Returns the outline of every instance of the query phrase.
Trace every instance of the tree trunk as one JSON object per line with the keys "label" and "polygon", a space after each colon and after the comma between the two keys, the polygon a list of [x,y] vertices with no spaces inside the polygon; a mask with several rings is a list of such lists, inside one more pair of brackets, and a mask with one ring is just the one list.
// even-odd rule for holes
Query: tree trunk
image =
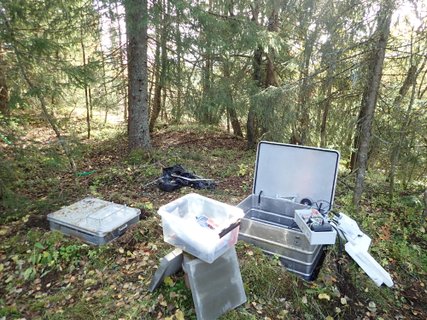
{"label": "tree trunk", "polygon": [[[168,98],[167,89],[169,89],[165,86],[163,86],[162,101],[161,109],[161,113],[160,115],[162,120],[166,122],[168,122],[168,117],[166,107],[167,96]],[[170,95],[171,93],[170,97],[172,97],[172,92],[169,90]]]}
{"label": "tree trunk", "polygon": [[[202,96],[197,107],[197,117],[200,122],[204,124],[212,124],[214,119],[212,94],[211,89],[213,81],[213,51],[212,40],[209,33],[213,31],[207,25],[203,24],[200,33],[200,39],[202,51],[203,65],[201,71],[201,76]],[[213,0],[208,0],[208,12],[213,13]]]}
{"label": "tree trunk", "polygon": [[228,109],[228,112],[232,128],[233,128],[233,133],[234,135],[239,137],[243,137],[243,135],[236,111],[234,107],[230,106]]}
{"label": "tree trunk", "polygon": [[[366,117],[366,109],[367,108],[362,105],[359,111],[358,118],[356,124],[356,130],[352,144],[352,149],[349,168],[351,172],[352,173],[353,173],[357,170],[358,166],[357,159],[360,140],[361,126],[363,121]],[[365,91],[367,90],[365,87]]]}
{"label": "tree trunk", "polygon": [[[165,85],[166,72],[167,62],[167,49],[166,45],[168,28],[167,27],[168,22],[167,19],[168,12],[165,5],[158,1],[157,4],[159,7],[159,12],[162,12],[161,26],[160,37],[160,43],[161,44],[157,43],[156,54],[156,62],[161,62],[156,64],[156,69],[161,69],[156,71],[156,78],[154,98],[153,104],[151,112],[149,128],[150,132],[154,131],[154,127],[161,110],[162,104],[162,100],[161,95]],[[160,60],[158,56],[159,52],[159,45],[160,47]],[[166,12],[162,11],[166,10]]]}
{"label": "tree trunk", "polygon": [[177,57],[176,70],[176,77],[177,95],[177,99],[176,104],[173,105],[172,110],[173,121],[178,124],[181,120],[182,112],[182,67],[182,42],[180,29],[181,9],[176,7],[176,25],[177,23],[175,40],[176,44],[176,53]]}
{"label": "tree trunk", "polygon": [[119,54],[120,72],[122,81],[120,87],[120,91],[123,95],[123,118],[126,123],[128,117],[127,110],[128,92],[124,83],[126,81],[125,78],[125,69],[124,56],[125,48],[123,48],[122,37],[121,24],[121,20],[118,7],[118,1],[115,1],[115,9],[117,20],[117,25],[116,27],[118,31],[118,38]]}
{"label": "tree trunk", "polygon": [[[404,178],[402,183],[403,185],[404,190],[407,190],[409,185],[412,183],[413,179],[413,175],[415,171],[416,167],[418,167],[419,163],[414,159],[411,160],[405,163],[406,167],[404,170],[405,173]],[[410,135],[408,144],[410,145],[414,145],[416,140],[416,132],[412,131]]]}
{"label": "tree trunk", "polygon": [[141,148],[146,149],[151,148],[150,136],[149,134],[147,92],[147,25],[148,19],[147,4],[147,0],[125,0],[124,3],[126,18],[126,27],[128,39],[128,95],[129,99],[128,104],[128,145],[130,150]]}
{"label": "tree trunk", "polygon": [[308,35],[305,42],[304,59],[300,73],[299,107],[298,124],[298,128],[297,133],[299,140],[299,144],[309,144],[310,119],[310,107],[309,102],[311,97],[312,91],[312,82],[310,79],[310,61],[312,54],[314,45],[315,35],[318,32],[316,31],[309,35]]}
{"label": "tree trunk", "polygon": [[[87,134],[87,139],[90,139],[91,135],[91,112],[90,108],[89,97],[88,86],[85,79],[84,86],[85,102],[86,110],[86,114]],[[83,67],[85,70],[86,66],[86,56],[84,43],[83,38],[83,28],[81,25],[80,36],[80,42],[82,53],[82,57]]]}
{"label": "tree trunk", "polygon": [[[105,57],[103,51],[101,51],[101,59],[103,80],[101,81],[103,82],[102,85],[104,93],[103,93],[106,97],[108,94],[108,92],[106,84],[106,78],[105,61]],[[105,107],[105,114],[104,121],[104,125],[106,125],[107,121],[108,114],[109,110],[109,105],[108,103]]]}
{"label": "tree trunk", "polygon": [[385,56],[386,47],[390,30],[391,17],[393,10],[391,1],[386,0],[378,12],[376,38],[377,39],[375,47],[371,54],[368,69],[368,75],[366,84],[363,95],[360,115],[362,115],[358,127],[359,137],[356,162],[357,162],[357,169],[353,201],[356,209],[358,210],[364,187],[364,183],[367,165],[369,147],[371,139],[371,131],[382,74],[383,65]]}
{"label": "tree trunk", "polygon": [[241,128],[235,108],[234,103],[233,95],[233,91],[231,87],[230,76],[230,69],[229,65],[227,61],[223,61],[223,74],[228,84],[226,89],[227,101],[226,109],[227,113],[227,126],[229,126],[229,120],[231,123],[231,125],[233,129],[233,134],[239,137],[243,137],[242,131]]}
{"label": "tree trunk", "polygon": [[[407,131],[411,117],[411,112],[414,104],[416,92],[417,66],[412,65],[409,69],[406,77],[404,82],[401,87],[397,96],[394,101],[393,105],[395,109],[400,109],[401,103],[403,99],[409,90],[410,86],[412,86],[411,98],[404,116],[404,121],[403,121],[399,131],[399,137],[396,145],[392,148],[390,169],[388,177],[389,179],[389,191],[390,197],[392,200],[394,191],[395,179],[396,168],[400,157],[401,148]],[[423,66],[419,69],[422,70]]]}
{"label": "tree trunk", "polygon": [[3,57],[3,53],[2,44],[0,44],[0,113],[4,115],[5,116],[9,116],[9,108],[8,104],[9,96],[7,83],[6,78],[6,66]]}
{"label": "tree trunk", "polygon": [[424,192],[423,196],[424,200],[423,198],[424,202],[424,218],[426,218],[427,216],[427,188]]}
{"label": "tree trunk", "polygon": [[328,68],[327,69],[326,79],[322,87],[323,95],[324,99],[320,106],[319,111],[321,114],[319,121],[320,123],[320,147],[326,147],[327,143],[327,123],[330,107],[331,109],[332,96],[333,80],[334,74],[336,67],[336,57],[330,53],[334,51],[334,42],[333,38],[330,42],[326,43],[325,48],[327,48],[326,53],[322,58],[325,62]]}
{"label": "tree trunk", "polygon": [[[275,59],[276,53],[274,48],[270,47],[268,49],[266,68],[265,88],[267,88],[270,86],[279,86],[278,76],[275,67]],[[279,32],[279,21],[278,10],[273,9],[269,18],[267,30],[270,32]]]}
{"label": "tree trunk", "polygon": [[323,103],[322,110],[322,114],[320,132],[320,147],[324,148],[327,144],[327,121],[331,104],[331,98],[332,88],[333,87],[329,86],[326,92],[326,97]]}
{"label": "tree trunk", "polygon": [[[238,118],[234,103],[233,92],[231,82],[231,77],[230,64],[228,60],[224,59],[223,64],[222,62],[223,68],[223,76],[227,82],[226,93],[227,97],[226,108],[227,127],[228,133],[230,128],[230,122],[233,129],[233,134],[239,137],[243,137],[241,126]],[[227,9],[228,9],[226,13],[231,17],[234,17],[234,3],[230,2]]]}
{"label": "tree trunk", "polygon": [[[100,94],[104,96],[104,97],[108,97],[107,80],[105,53],[103,49],[102,39],[101,35],[103,31],[103,21],[101,17],[97,21],[97,27],[96,38],[97,42],[95,46],[95,52],[99,52],[100,56],[101,70],[101,80],[100,89]],[[105,106],[105,111],[103,125],[105,126],[107,122],[110,105],[109,103],[105,103],[104,108]],[[96,8],[100,9],[101,3],[100,5],[100,0],[96,0]],[[93,107],[91,95],[90,96],[90,103]],[[113,10],[110,7],[109,10]]]}
{"label": "tree trunk", "polygon": [[87,139],[90,139],[91,137],[91,121],[90,108],[88,94],[88,87],[85,83],[84,88],[85,97],[86,115],[87,133]]}
{"label": "tree trunk", "polygon": [[[265,71],[264,88],[268,88],[269,86],[273,86],[278,87],[279,85],[278,75],[277,74],[275,64],[276,57],[276,53],[274,48],[270,46],[267,51],[265,55],[266,59]],[[274,115],[274,109],[270,107],[265,107],[262,111],[262,115],[263,119],[262,124],[260,130],[260,136],[265,135],[269,130],[269,121],[265,121],[265,119],[273,119]],[[269,17],[267,29],[269,33],[277,33],[279,30],[279,20],[278,9],[273,8]]]}
{"label": "tree trunk", "polygon": [[[247,123],[246,128],[247,126],[247,148],[252,149],[256,146],[257,142],[258,136],[256,121],[256,108],[251,98],[250,105],[248,115]],[[252,75],[254,82],[260,86],[262,81],[261,76],[261,69],[263,50],[260,45],[254,52],[252,61],[253,69],[253,75]]]}
{"label": "tree trunk", "polygon": [[312,90],[312,82],[309,76],[310,74],[310,63],[315,43],[316,37],[318,33],[319,24],[315,22],[315,30],[310,31],[315,10],[316,2],[311,0],[302,3],[304,9],[301,13],[300,17],[302,29],[302,35],[304,39],[304,50],[299,65],[299,81],[298,104],[297,120],[295,124],[290,142],[296,144],[309,144],[310,119],[310,107],[309,103]]}
{"label": "tree trunk", "polygon": [[88,96],[90,111],[90,118],[93,119],[93,108],[92,91],[90,85],[88,85]]}
{"label": "tree trunk", "polygon": [[[151,133],[154,128],[155,122],[160,112],[161,104],[161,93],[162,89],[161,76],[161,63],[160,58],[161,46],[160,42],[163,41],[160,39],[162,36],[158,26],[156,28],[156,47],[154,61],[155,61],[154,66],[154,77],[153,81],[154,91],[154,95],[151,107],[150,114],[150,118],[149,129]],[[161,4],[157,3],[158,7]]]}
{"label": "tree trunk", "polygon": [[[256,113],[256,109],[254,103],[251,98],[250,104],[246,126],[247,149],[253,149],[256,145],[258,137],[257,138]],[[259,44],[253,53],[252,64],[253,71],[252,76],[253,81],[258,87],[262,87],[262,64],[263,48]],[[252,16],[251,20],[258,24],[259,12],[259,3],[256,2],[252,10]]]}
{"label": "tree trunk", "polygon": [[206,38],[208,38],[206,47],[204,55],[204,65],[202,69],[202,96],[200,108],[200,118],[201,122],[207,124],[211,124],[213,119],[212,112],[209,106],[211,102],[211,84],[212,78],[211,74],[212,58],[211,42],[208,35],[205,35]]}
{"label": "tree trunk", "polygon": [[[102,75],[102,83],[103,93],[107,98],[108,92],[106,82],[106,77],[105,58],[104,51],[100,50],[101,56]],[[108,103],[105,107],[105,113],[104,122],[104,126],[107,122],[107,119],[109,110],[109,106]]]}

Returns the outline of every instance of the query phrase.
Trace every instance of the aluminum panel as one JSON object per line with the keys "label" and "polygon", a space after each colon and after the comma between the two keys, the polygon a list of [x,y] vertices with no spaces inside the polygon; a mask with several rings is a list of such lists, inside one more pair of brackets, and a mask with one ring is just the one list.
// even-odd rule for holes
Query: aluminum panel
{"label": "aluminum panel", "polygon": [[253,194],[257,195],[261,194],[272,198],[294,198],[298,202],[304,198],[308,198],[317,201],[328,201],[332,207],[334,196],[338,170],[339,152],[335,150],[301,146],[262,141],[258,144],[257,157],[253,189]]}

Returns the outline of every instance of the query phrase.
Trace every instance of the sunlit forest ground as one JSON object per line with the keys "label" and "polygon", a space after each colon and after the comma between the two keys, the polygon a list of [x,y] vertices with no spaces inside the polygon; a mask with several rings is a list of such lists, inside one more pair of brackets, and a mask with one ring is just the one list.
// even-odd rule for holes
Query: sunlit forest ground
{"label": "sunlit forest ground", "polygon": [[[156,213],[159,206],[195,190],[186,188],[170,193],[160,191],[150,183],[160,175],[163,167],[179,164],[203,177],[215,179],[218,183],[216,190],[197,190],[201,194],[235,206],[251,192],[256,150],[245,150],[245,141],[232,136],[222,129],[188,125],[159,127],[152,137],[153,149],[150,153],[136,152],[128,154],[124,122],[112,116],[104,125],[101,117],[93,123],[91,140],[85,140],[85,122],[83,116],[66,120],[71,133],[67,137],[79,169],[77,174],[71,174],[53,134],[41,119],[20,117],[16,124],[15,141],[1,142],[1,151],[4,155],[0,175],[5,185],[0,204],[0,319],[196,319],[190,290],[185,287],[183,273],[175,274],[155,292],[149,293],[148,287],[161,257],[173,249],[163,241],[160,217]],[[361,212],[355,216],[351,204],[353,178],[342,169],[337,186],[335,208],[353,216],[362,228],[373,240],[371,253],[390,273],[395,283],[393,288],[377,287],[345,253],[341,253],[337,245],[329,247],[318,278],[311,282],[304,281],[282,268],[277,258],[265,256],[259,249],[238,241],[237,250],[242,276],[248,300],[246,304],[224,315],[221,319],[427,319],[427,253],[426,218],[423,214],[422,188],[415,185],[390,200],[387,194],[385,178],[380,172],[370,172]],[[93,196],[142,209],[141,221],[116,240],[99,248],[49,230],[46,215],[87,196]]]}

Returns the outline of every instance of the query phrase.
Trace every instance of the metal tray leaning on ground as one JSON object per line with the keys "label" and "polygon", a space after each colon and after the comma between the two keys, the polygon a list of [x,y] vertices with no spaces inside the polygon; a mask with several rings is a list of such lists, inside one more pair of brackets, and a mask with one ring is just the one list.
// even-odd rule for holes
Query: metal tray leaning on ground
{"label": "metal tray leaning on ground", "polygon": [[[265,253],[277,255],[285,268],[307,280],[315,280],[324,257],[325,242],[310,242],[295,222],[295,211],[308,208],[312,206],[317,207],[325,213],[329,211],[333,204],[338,168],[339,152],[335,150],[325,149],[262,141],[258,145],[252,193],[237,206],[244,210],[245,216],[241,221],[239,239],[260,247]],[[335,238],[337,231],[333,230],[323,234]]]}

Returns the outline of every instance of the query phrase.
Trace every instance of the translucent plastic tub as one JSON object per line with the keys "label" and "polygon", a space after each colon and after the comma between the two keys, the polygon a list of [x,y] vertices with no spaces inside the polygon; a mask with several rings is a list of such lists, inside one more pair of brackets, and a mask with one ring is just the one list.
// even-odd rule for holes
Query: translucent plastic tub
{"label": "translucent plastic tub", "polygon": [[158,212],[162,218],[163,233],[165,242],[177,247],[190,254],[208,263],[211,263],[233,246],[237,241],[239,231],[238,224],[244,215],[243,210],[239,208],[196,194],[192,193],[173,201],[159,208]]}

